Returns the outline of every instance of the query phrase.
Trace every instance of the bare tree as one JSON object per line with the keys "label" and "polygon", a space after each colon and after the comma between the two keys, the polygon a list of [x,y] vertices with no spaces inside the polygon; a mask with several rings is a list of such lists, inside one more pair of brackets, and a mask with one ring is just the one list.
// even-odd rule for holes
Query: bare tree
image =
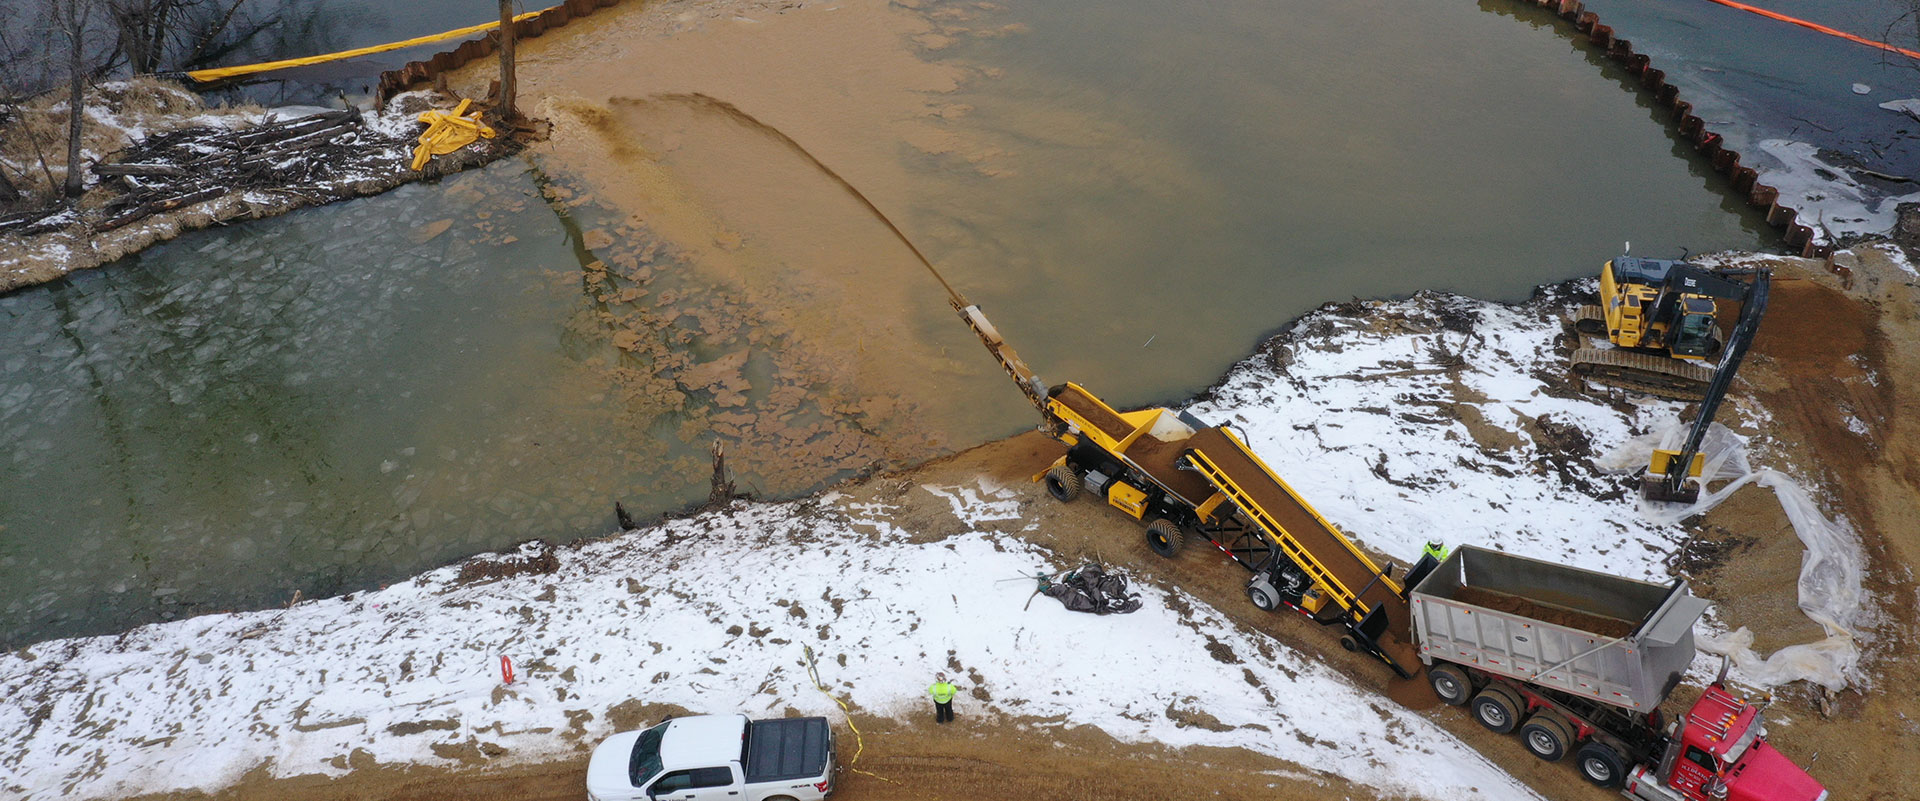
{"label": "bare tree", "polygon": [[167,70],[195,68],[243,48],[274,24],[274,15],[256,16],[248,12],[250,0],[101,0],[115,38],[112,51],[103,59],[95,72],[103,75],[123,68],[134,74],[152,74]]}
{"label": "bare tree", "polygon": [[518,117],[516,106],[515,47],[517,37],[513,17],[513,0],[499,0],[500,26],[498,33],[500,44],[499,50],[501,78],[501,92],[500,117],[503,123],[510,123]]}
{"label": "bare tree", "polygon": [[55,18],[67,40],[69,80],[69,115],[67,165],[63,193],[68,199],[78,198],[84,187],[80,162],[82,129],[85,112],[84,95],[87,72],[85,68],[85,33],[92,11],[92,3],[87,0],[54,0]]}

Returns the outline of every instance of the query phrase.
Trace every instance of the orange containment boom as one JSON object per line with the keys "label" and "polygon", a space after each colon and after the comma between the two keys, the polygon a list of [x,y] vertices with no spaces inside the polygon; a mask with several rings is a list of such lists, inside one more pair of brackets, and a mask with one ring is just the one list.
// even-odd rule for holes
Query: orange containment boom
{"label": "orange containment boom", "polygon": [[1897,53],[1920,61],[1920,52],[1902,48],[1883,42],[1873,40],[1816,23],[1732,0],[1708,0],[1718,4],[1798,26],[1885,51]]}

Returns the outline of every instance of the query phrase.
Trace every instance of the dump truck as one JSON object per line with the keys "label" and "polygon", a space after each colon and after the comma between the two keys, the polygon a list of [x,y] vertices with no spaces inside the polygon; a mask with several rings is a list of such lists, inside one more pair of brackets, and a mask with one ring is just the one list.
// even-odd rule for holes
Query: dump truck
{"label": "dump truck", "polygon": [[1645,801],[1823,801],[1828,793],[1818,782],[1766,742],[1762,710],[1726,690],[1724,671],[1685,712],[1669,722],[1660,709],[1695,658],[1693,626],[1709,604],[1691,594],[1684,578],[1663,585],[1462,545],[1410,589],[1414,641],[1434,693],[1447,705],[1468,707],[1476,722],[1497,733],[1518,732],[1525,748],[1541,760],[1558,761],[1572,753],[1579,773],[1591,783]]}

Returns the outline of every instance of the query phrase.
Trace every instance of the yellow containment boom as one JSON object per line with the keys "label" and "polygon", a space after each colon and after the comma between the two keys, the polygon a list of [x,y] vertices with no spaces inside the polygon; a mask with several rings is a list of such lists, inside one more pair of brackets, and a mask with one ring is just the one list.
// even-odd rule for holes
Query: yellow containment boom
{"label": "yellow containment boom", "polygon": [[463,99],[451,113],[434,110],[421,113],[418,118],[422,122],[428,124],[427,130],[420,134],[412,163],[412,170],[421,171],[432,156],[449,154],[483,137],[493,139],[496,135],[494,130],[478,119],[478,114],[467,116],[466,112],[471,103],[471,99]]}
{"label": "yellow containment boom", "polygon": [[[456,29],[436,34],[383,44],[312,56],[240,66],[213,68],[186,72],[187,77],[197,82],[205,83],[295,67],[306,66],[412,47],[488,32],[500,26],[498,19],[489,22]],[[519,14],[512,19],[516,22],[534,17],[547,9]]]}

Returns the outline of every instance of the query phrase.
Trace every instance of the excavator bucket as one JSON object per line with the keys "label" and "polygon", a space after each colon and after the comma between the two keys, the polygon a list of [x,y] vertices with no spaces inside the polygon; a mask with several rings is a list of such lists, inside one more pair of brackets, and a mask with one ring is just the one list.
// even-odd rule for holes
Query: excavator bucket
{"label": "excavator bucket", "polygon": [[1683,455],[1679,451],[1656,449],[1653,453],[1649,469],[1642,479],[1642,497],[1648,500],[1683,503],[1693,503],[1698,499],[1705,458],[1703,454],[1695,452],[1683,473],[1676,469],[1675,461]]}
{"label": "excavator bucket", "polygon": [[1693,480],[1682,480],[1677,487],[1672,486],[1665,475],[1648,474],[1642,477],[1642,495],[1646,500],[1688,504],[1697,502],[1700,492],[1700,483]]}

